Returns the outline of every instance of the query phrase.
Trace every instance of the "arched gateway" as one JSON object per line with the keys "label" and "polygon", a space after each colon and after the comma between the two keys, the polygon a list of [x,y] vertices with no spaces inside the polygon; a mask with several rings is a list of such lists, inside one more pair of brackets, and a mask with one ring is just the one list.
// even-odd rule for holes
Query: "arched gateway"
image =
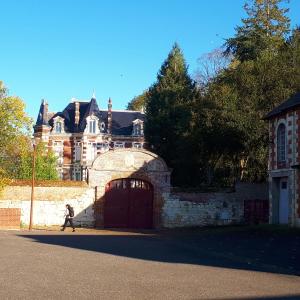
{"label": "arched gateway", "polygon": [[170,172],[163,160],[155,154],[148,151],[136,149],[118,149],[104,153],[95,160],[88,174],[90,186],[95,187],[96,193],[96,198],[94,207],[96,226],[132,228],[156,228],[160,227],[161,221],[161,212],[163,204],[163,195],[170,192]]}

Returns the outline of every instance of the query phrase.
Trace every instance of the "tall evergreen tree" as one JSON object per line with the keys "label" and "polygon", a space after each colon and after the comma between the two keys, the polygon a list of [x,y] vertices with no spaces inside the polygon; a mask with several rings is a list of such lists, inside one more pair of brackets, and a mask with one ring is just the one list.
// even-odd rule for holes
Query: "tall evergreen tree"
{"label": "tall evergreen tree", "polygon": [[173,170],[172,182],[176,185],[182,185],[191,182],[193,162],[192,152],[192,147],[190,147],[190,128],[192,113],[192,105],[197,95],[195,84],[188,74],[187,67],[182,52],[177,44],[175,44],[161,68],[157,76],[157,82],[148,90],[146,102],[146,117],[145,136],[153,151],[162,156]]}
{"label": "tall evergreen tree", "polygon": [[235,37],[227,39],[226,43],[227,51],[228,53],[232,53],[237,59],[241,61],[256,59],[262,52],[266,51],[273,52],[279,49],[284,44],[286,34],[289,32],[290,19],[286,16],[288,9],[280,7],[282,0],[252,0],[252,2],[247,2],[244,7],[248,17],[242,20],[243,25],[236,28],[236,33]]}

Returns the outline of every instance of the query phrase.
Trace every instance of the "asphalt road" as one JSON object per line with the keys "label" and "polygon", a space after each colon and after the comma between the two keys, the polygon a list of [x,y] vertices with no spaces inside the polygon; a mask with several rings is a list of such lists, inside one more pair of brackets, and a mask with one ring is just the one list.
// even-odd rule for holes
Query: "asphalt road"
{"label": "asphalt road", "polygon": [[0,299],[300,299],[300,231],[277,234],[272,232],[234,229],[224,230],[206,229],[208,230],[189,230],[161,232],[147,232],[143,233],[101,230],[97,231],[82,230],[75,233],[52,231],[0,231]]}

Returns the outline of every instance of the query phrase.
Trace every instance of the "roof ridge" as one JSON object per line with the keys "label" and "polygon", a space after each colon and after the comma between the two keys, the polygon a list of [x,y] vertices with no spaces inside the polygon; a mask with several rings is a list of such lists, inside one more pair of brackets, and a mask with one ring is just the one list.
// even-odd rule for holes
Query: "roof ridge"
{"label": "roof ridge", "polygon": [[[116,110],[113,109],[110,111],[115,112],[124,112],[135,113],[139,113],[144,114],[144,112],[131,110],[125,110],[127,109],[123,110]],[[106,109],[100,109],[100,111],[109,111]]]}

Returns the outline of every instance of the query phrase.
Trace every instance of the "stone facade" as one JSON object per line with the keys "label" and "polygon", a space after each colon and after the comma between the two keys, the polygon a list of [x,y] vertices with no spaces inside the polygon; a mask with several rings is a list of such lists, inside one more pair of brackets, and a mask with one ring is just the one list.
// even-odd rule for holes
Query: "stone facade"
{"label": "stone facade", "polygon": [[170,191],[170,172],[167,166],[163,160],[155,154],[145,150],[133,149],[118,149],[103,154],[96,159],[88,172],[88,177],[89,185],[96,189],[96,205],[99,218],[98,222],[99,225],[103,224],[103,209],[105,198],[105,188],[108,183],[114,179],[129,178],[142,179],[152,184],[154,190],[153,207],[153,224],[156,229],[162,226],[162,210],[165,199],[169,197]]}

